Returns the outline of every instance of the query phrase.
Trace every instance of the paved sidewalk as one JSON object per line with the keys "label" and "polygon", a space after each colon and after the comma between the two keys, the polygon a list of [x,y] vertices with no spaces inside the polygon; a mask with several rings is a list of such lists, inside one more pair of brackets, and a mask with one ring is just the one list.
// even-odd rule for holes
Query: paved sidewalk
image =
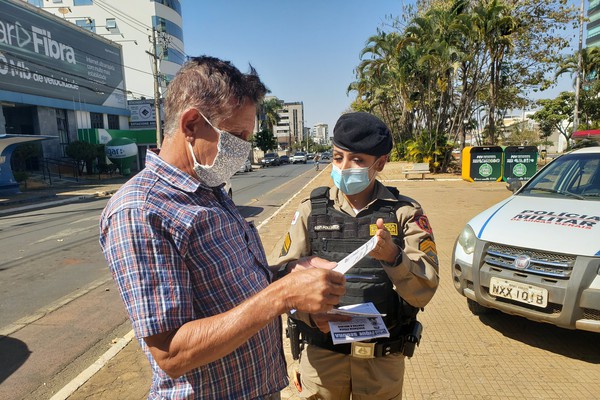
{"label": "paved sidewalk", "polygon": [[[402,193],[418,200],[427,212],[434,231],[440,262],[440,287],[433,300],[419,316],[425,327],[421,345],[406,365],[404,399],[597,399],[600,392],[600,350],[597,334],[566,330],[499,313],[480,317],[472,315],[467,308],[466,300],[455,291],[451,280],[450,261],[454,240],[467,221],[482,210],[510,195],[503,182],[487,182],[469,183],[450,175],[429,175],[424,179],[400,179],[401,163],[389,163],[379,178],[387,184],[398,187]],[[145,399],[152,379],[148,364],[135,339],[120,343],[125,346],[116,356],[99,366],[99,370],[88,379],[76,381],[56,398],[83,399]],[[330,182],[328,167],[266,221],[256,221],[266,252],[270,255],[280,248],[281,240],[299,203],[315,187]],[[290,372],[297,366],[291,359],[288,340],[283,340]],[[291,386],[282,392],[282,399],[300,399]]]}

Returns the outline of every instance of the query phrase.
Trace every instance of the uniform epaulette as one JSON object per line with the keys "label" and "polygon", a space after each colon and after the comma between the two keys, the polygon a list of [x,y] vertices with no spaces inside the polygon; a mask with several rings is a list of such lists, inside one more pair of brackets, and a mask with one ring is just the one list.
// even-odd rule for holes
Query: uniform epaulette
{"label": "uniform epaulette", "polygon": [[329,192],[330,188],[327,186],[322,186],[316,188],[312,190],[310,195],[310,199],[324,198],[329,199]]}
{"label": "uniform epaulette", "polygon": [[400,195],[397,197],[400,202],[407,203],[411,205],[415,208],[417,209],[421,209],[422,208],[420,204],[415,200],[407,196],[401,195]]}
{"label": "uniform epaulette", "polygon": [[325,186],[321,186],[316,188],[312,190],[310,197],[312,213],[316,215],[325,214],[327,213],[327,206],[330,200],[329,197],[329,187]]}
{"label": "uniform epaulette", "polygon": [[415,200],[407,196],[401,195],[398,189],[398,188],[391,186],[386,186],[386,190],[387,189],[397,198],[400,203],[407,203],[420,210],[421,206],[416,200]]}

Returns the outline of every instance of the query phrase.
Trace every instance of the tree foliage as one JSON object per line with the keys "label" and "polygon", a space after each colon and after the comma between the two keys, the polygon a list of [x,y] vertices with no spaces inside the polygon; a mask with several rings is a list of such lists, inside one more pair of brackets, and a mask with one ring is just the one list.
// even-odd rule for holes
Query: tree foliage
{"label": "tree foliage", "polygon": [[274,134],[274,127],[279,123],[280,119],[279,112],[283,107],[282,101],[275,97],[272,97],[267,99],[263,100],[259,106],[259,114],[260,128],[268,130]]}
{"label": "tree foliage", "polygon": [[100,156],[104,156],[104,146],[100,146],[82,141],[75,141],[68,144],[65,149],[65,152],[67,156],[78,162],[80,174],[83,170],[85,164],[88,174],[93,173],[93,161],[97,159]]}
{"label": "tree foliage", "polygon": [[257,147],[264,152],[271,150],[276,149],[278,144],[276,139],[270,130],[264,129],[256,133],[254,137],[254,142],[256,147]]}
{"label": "tree foliage", "polygon": [[568,144],[573,132],[572,125],[573,121],[574,103],[575,97],[573,93],[567,92],[561,92],[557,98],[553,99],[543,99],[536,102],[542,108],[531,116],[539,124],[542,136],[548,138],[555,130],[564,136]]}
{"label": "tree foliage", "polygon": [[25,142],[17,145],[13,151],[11,158],[11,164],[13,171],[19,172],[23,172],[27,170],[27,165],[29,160],[33,159],[42,155],[42,148],[39,143]]}
{"label": "tree foliage", "polygon": [[348,90],[356,95],[352,109],[377,113],[390,127],[393,133],[396,155],[403,157],[414,153],[415,145],[429,143],[428,156],[444,170],[446,142],[460,142],[463,146],[466,130],[476,121],[475,131],[488,133],[482,137],[487,144],[496,144],[501,138],[502,129],[496,121],[501,120],[508,110],[529,105],[524,93],[546,88],[554,77],[552,73],[562,59],[561,54],[568,42],[563,33],[576,16],[576,10],[561,0],[420,0],[415,8],[405,8],[402,18],[395,18],[388,30],[378,29],[376,34],[368,38],[356,71],[356,80],[349,85]]}

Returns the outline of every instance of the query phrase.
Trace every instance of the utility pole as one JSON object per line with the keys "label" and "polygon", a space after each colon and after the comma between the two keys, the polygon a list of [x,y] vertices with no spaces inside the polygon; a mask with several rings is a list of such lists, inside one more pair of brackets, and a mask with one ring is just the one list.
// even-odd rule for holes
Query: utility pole
{"label": "utility pole", "polygon": [[309,150],[309,146],[310,132],[310,128],[306,127],[303,126],[303,129],[306,133],[306,151],[308,154]]}
{"label": "utility pole", "polygon": [[154,26],[152,29],[151,44],[152,42],[152,52],[146,51],[152,58],[153,77],[154,85],[154,107],[155,111],[156,131],[156,140],[157,148],[161,149],[162,139],[162,125],[160,109],[160,78],[158,68],[157,43],[156,33],[156,29]]}
{"label": "utility pole", "polygon": [[576,80],[575,95],[575,100],[573,120],[573,133],[577,131],[579,123],[579,118],[578,116],[580,87],[582,64],[582,48],[583,32],[584,10],[584,0],[581,0],[580,10],[579,25],[579,36],[578,59]]}

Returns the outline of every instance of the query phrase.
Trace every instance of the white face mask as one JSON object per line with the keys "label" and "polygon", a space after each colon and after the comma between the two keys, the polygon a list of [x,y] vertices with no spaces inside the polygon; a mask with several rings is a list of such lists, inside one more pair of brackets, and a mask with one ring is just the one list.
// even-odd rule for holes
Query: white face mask
{"label": "white face mask", "polygon": [[197,162],[191,143],[188,143],[194,163],[194,171],[200,180],[210,187],[216,187],[227,182],[244,164],[249,154],[251,147],[250,143],[227,132],[214,127],[203,114],[201,114],[208,124],[219,133],[219,137],[217,153],[212,165],[206,166]]}

